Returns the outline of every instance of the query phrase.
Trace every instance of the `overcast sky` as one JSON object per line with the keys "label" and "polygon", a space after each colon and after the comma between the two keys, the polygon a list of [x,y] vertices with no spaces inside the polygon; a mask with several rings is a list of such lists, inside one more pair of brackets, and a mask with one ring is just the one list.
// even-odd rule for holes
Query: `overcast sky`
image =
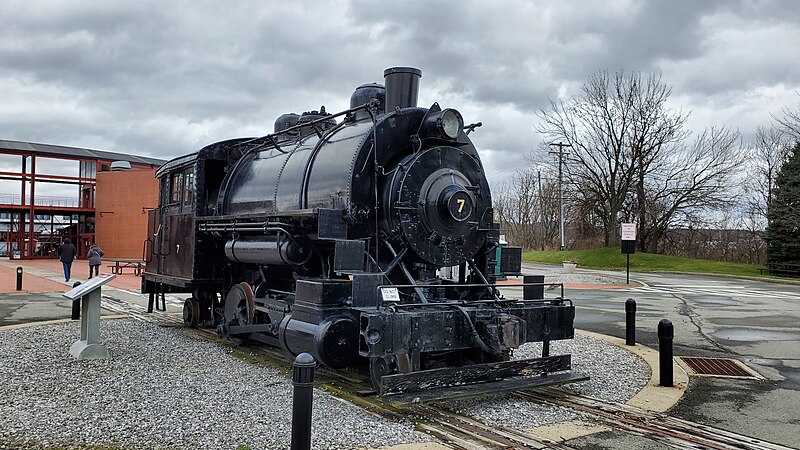
{"label": "overcast sky", "polygon": [[234,137],[268,134],[279,114],[317,109],[324,104],[330,113],[347,107],[352,89],[365,82],[382,82],[383,69],[393,66],[414,66],[423,70],[419,104],[426,107],[435,101],[461,111],[467,123],[481,121],[485,125],[472,134],[494,185],[511,176],[541,139],[534,129],[535,113],[551,99],[570,97],[591,73],[601,70],[658,71],[674,90],[670,106],[692,112],[688,126],[696,131],[710,125],[728,125],[748,136],[785,107],[796,108],[800,101],[800,1],[515,1],[495,2],[463,1],[324,2],[276,1],[3,1],[0,9],[0,139],[57,144],[168,158],[191,152],[208,143]]}

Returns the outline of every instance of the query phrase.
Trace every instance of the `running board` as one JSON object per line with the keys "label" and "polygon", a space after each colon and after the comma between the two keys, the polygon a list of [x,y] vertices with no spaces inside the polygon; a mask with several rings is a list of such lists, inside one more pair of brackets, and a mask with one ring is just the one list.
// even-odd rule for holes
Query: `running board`
{"label": "running board", "polygon": [[532,375],[538,376],[542,374],[567,371],[571,369],[571,355],[562,355],[511,361],[504,361],[434,369],[387,375],[381,376],[379,395],[384,396],[388,395],[403,394],[478,383],[482,385],[513,377],[524,377]]}
{"label": "running board", "polygon": [[393,395],[387,399],[399,403],[422,403],[443,400],[447,400],[506,392],[524,390],[560,385],[589,380],[589,376],[585,375],[567,372],[565,373],[515,378],[491,382],[441,388],[418,392]]}

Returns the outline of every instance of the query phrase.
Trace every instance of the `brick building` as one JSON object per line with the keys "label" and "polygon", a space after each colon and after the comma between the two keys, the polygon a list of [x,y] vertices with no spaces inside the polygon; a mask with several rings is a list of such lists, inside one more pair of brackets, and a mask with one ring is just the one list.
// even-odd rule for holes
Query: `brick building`
{"label": "brick building", "polygon": [[106,251],[106,257],[125,258],[141,258],[142,244],[146,237],[147,209],[156,207],[158,202],[158,183],[153,174],[164,160],[126,154],[63,146],[4,140],[0,140],[0,255],[13,259],[57,258],[55,250],[67,237],[76,245],[80,257],[84,256],[91,242],[96,240]]}

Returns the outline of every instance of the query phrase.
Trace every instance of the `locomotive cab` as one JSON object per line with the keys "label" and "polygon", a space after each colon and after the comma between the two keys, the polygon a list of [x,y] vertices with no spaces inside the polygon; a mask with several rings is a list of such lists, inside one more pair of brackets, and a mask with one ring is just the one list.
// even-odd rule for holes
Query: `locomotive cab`
{"label": "locomotive cab", "polygon": [[[243,141],[243,138],[210,145],[195,153],[170,160],[155,173],[160,185],[159,207],[148,211],[148,236],[143,245],[143,258],[145,262],[145,269],[142,280],[142,292],[150,294],[152,308],[154,296],[170,292],[194,293],[184,304],[184,320],[186,325],[195,327],[202,323],[212,325],[221,318],[220,292],[225,292],[226,265],[208,264],[206,258],[220,254],[221,248],[215,239],[205,239],[197,234],[198,218],[214,214],[217,195],[228,166],[237,160],[237,152],[232,148]],[[215,310],[218,318],[213,317]]]}

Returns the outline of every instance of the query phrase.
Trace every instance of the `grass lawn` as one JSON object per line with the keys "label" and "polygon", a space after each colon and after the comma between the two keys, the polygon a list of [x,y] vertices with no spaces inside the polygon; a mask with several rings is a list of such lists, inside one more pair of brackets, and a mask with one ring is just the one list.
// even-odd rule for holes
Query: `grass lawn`
{"label": "grass lawn", "polygon": [[[768,278],[779,278],[760,274],[758,265],[723,262],[638,252],[630,256],[630,265],[631,271],[640,272],[679,272],[724,274],[738,276],[750,276]],[[619,248],[599,248],[586,250],[554,251],[528,251],[523,254],[523,261],[560,264],[564,261],[570,260],[578,263],[578,267],[615,270],[625,270],[626,264],[626,255],[622,254]]]}

